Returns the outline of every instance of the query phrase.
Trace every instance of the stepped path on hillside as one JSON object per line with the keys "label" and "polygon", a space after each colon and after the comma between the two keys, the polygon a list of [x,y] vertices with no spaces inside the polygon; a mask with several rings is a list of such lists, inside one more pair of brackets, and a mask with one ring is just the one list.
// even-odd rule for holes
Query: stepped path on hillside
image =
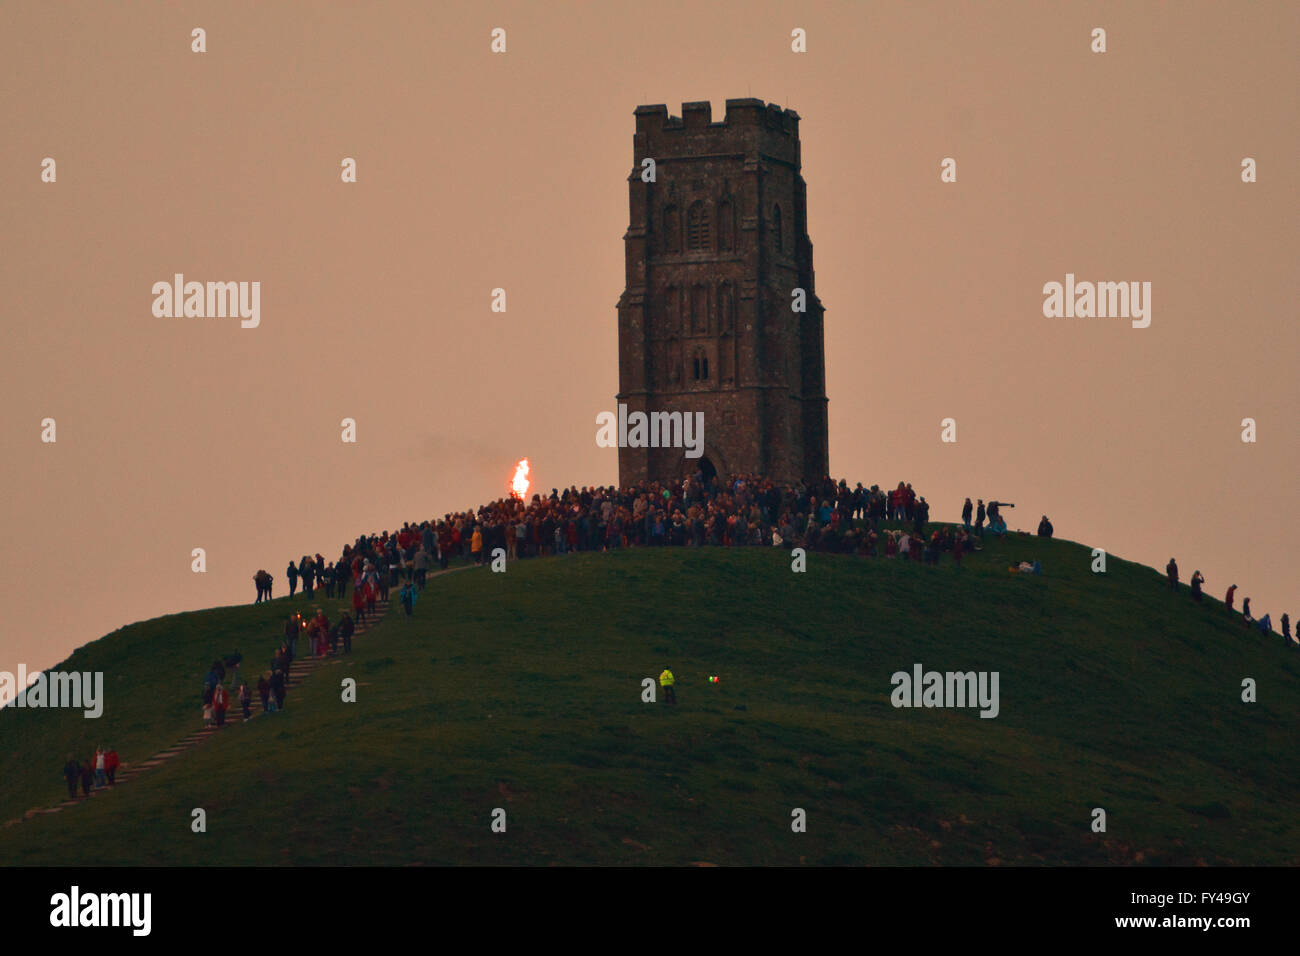
{"label": "stepped path on hillside", "polygon": [[[88,795],[71,798],[53,806],[36,808],[26,811],[23,816],[5,822],[3,826],[8,827],[40,815],[60,812],[66,808],[81,804],[98,795],[112,792],[119,786],[157,767],[161,766],[199,745],[215,734],[254,720],[263,715],[263,711],[252,709],[249,719],[243,719],[239,703],[233,694],[224,727],[209,726],[195,731],[171,746],[142,761],[121,764],[115,777],[115,785],[91,789]],[[287,695],[299,687],[321,667],[329,663],[337,663],[343,653],[330,651],[323,657],[304,656],[294,658],[286,688]],[[395,597],[391,600],[377,600],[375,611],[363,621],[357,623],[352,640],[356,640],[383,621],[388,612],[390,604],[397,602]],[[464,566],[427,574],[428,579],[472,567]],[[260,701],[254,688],[253,708],[260,707]]]}
{"label": "stepped path on hillside", "polygon": [[[175,758],[199,745],[216,733],[256,719],[265,712],[250,708],[250,716],[246,721],[242,716],[239,703],[234,695],[237,687],[231,690],[231,704],[224,727],[207,726],[195,731],[175,744],[142,761],[120,764],[114,785],[91,789],[88,795],[71,798],[53,806],[28,810],[22,817],[5,822],[6,827],[40,815],[60,812],[64,809],[81,804],[98,795],[111,792],[121,785]],[[328,661],[339,658],[340,653],[330,652],[324,657],[296,657],[291,665],[289,678],[286,684],[286,695],[302,685],[316,670]],[[355,626],[353,641],[379,623],[387,613],[390,600],[377,601],[375,612]],[[260,706],[260,701],[254,688],[253,707]]]}

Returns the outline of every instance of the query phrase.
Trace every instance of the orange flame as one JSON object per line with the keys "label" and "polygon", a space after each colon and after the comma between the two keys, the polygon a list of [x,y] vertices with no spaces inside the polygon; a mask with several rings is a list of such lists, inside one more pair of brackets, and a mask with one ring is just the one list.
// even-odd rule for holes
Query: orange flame
{"label": "orange flame", "polygon": [[523,501],[526,497],[530,484],[528,477],[530,471],[529,461],[525,457],[517,463],[512,481],[511,480],[512,495]]}

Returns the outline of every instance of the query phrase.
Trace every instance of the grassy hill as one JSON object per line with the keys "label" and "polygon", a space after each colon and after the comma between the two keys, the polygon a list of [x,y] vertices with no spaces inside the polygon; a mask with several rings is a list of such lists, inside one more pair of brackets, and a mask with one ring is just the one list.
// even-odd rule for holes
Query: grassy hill
{"label": "grassy hill", "polygon": [[[788,550],[658,549],[516,562],[504,575],[474,569],[431,579],[410,622],[395,614],[358,642],[352,658],[321,668],[279,714],[220,732],[212,740],[91,803],[0,830],[0,859],[9,864],[998,864],[1294,864],[1300,861],[1300,759],[1293,741],[1300,710],[1300,656],[1243,624],[1212,599],[1198,606],[1151,569],[1110,557],[1107,574],[1091,574],[1088,548],[1015,535],[954,567],[811,553],[806,574],[791,573]],[[59,669],[104,670],[108,701],[98,722],[67,711],[0,711],[0,821],[61,800],[65,753],[111,742],[127,762],[140,761],[199,725],[198,694],[206,662],[237,647],[262,670],[289,604],[283,597],[267,605],[212,609],[132,625],[79,650]],[[895,709],[890,676],[917,663],[928,669],[1000,672],[1000,715],[982,720],[975,709]],[[678,707],[641,702],[641,681],[669,665],[678,677]],[[1009,563],[1037,556],[1043,577],[1007,573]],[[344,675],[359,682],[357,703],[339,699]],[[1090,831],[1092,808],[1107,810],[1108,833]],[[1240,701],[1245,676],[1258,681],[1258,703]],[[207,811],[208,833],[189,830],[194,807]],[[807,833],[791,832],[791,810],[807,812]],[[505,834],[489,829],[497,806],[507,811]]]}

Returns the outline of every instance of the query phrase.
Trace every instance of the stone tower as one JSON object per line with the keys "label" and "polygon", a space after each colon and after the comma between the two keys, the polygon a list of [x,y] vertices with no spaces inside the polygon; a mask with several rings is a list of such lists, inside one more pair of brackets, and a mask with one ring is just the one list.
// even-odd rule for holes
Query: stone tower
{"label": "stone tower", "polygon": [[[633,170],[629,176],[630,222],[625,238],[626,288],[618,303],[619,353],[619,401],[629,412],[704,413],[703,458],[687,458],[682,448],[620,447],[619,484],[679,478],[700,469],[721,474],[752,473],[784,481],[825,476],[828,472],[827,401],[824,376],[823,307],[816,296],[796,112],[748,98],[727,100],[724,120],[712,122],[710,102],[683,103],[681,117],[670,117],[664,104],[637,107]],[[646,159],[653,159],[654,182],[643,182]],[[803,311],[793,310],[800,295]]]}

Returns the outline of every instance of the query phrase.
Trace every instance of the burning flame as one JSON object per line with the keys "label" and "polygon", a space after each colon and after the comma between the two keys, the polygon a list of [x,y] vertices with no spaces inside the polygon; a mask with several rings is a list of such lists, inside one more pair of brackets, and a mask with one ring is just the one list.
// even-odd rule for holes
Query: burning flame
{"label": "burning flame", "polygon": [[526,498],[530,482],[528,478],[530,468],[528,460],[524,458],[517,463],[512,481],[511,480],[512,495],[522,500]]}

